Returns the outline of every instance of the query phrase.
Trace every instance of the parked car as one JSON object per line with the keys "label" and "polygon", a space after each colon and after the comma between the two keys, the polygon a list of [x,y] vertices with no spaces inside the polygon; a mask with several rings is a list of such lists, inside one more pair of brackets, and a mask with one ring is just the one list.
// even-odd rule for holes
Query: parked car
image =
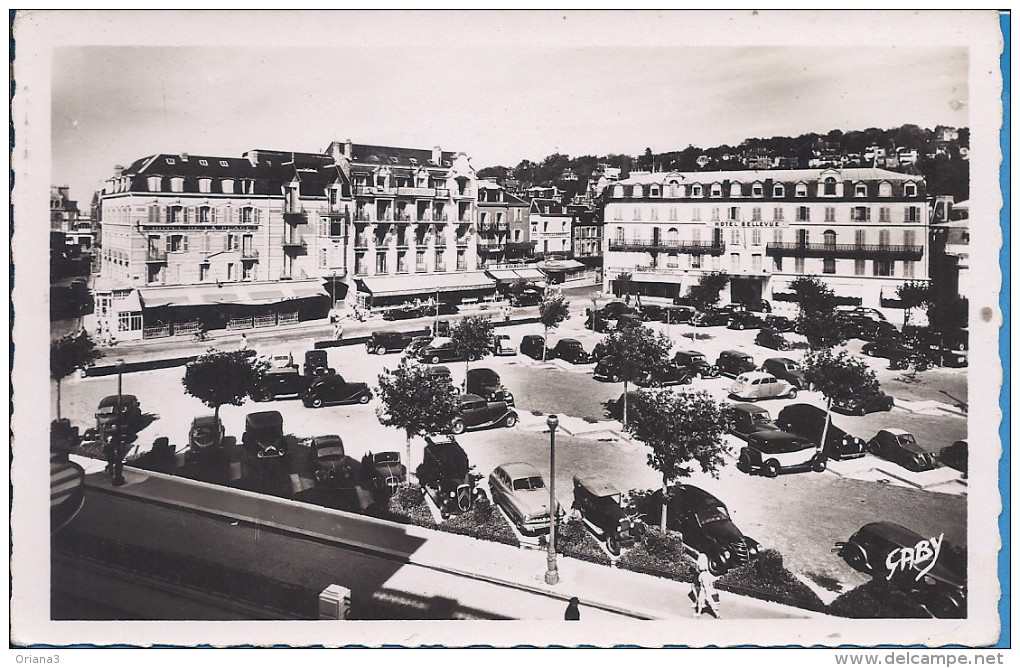
{"label": "parked car", "polygon": [[807,384],[804,376],[804,372],[799,362],[785,357],[779,357],[775,358],[768,358],[762,364],[760,370],[771,374],[777,378],[788,382],[799,390],[804,390]]}
{"label": "parked car", "polygon": [[724,326],[728,325],[730,318],[730,314],[714,309],[704,311],[699,311],[690,318],[689,324],[696,327]]}
{"label": "parked car", "polygon": [[313,437],[310,442],[310,451],[309,458],[311,470],[316,483],[324,486],[338,488],[349,488],[354,486],[353,468],[346,455],[343,442],[339,435],[325,435]]}
{"label": "parked car", "polygon": [[518,294],[511,294],[510,299],[511,305],[517,307],[537,306],[541,303],[543,296],[542,292],[535,290],[526,290]]}
{"label": "parked car", "polygon": [[750,353],[734,350],[724,350],[719,355],[715,364],[718,369],[720,374],[736,377],[743,373],[753,371],[758,367]]}
{"label": "parked car", "polygon": [[489,401],[476,394],[466,393],[459,396],[459,403],[456,416],[451,424],[451,431],[455,434],[460,434],[469,429],[477,429],[497,425],[512,428],[518,421],[517,413],[510,409],[507,401]]}
{"label": "parked car", "polygon": [[681,367],[686,369],[689,374],[696,378],[714,378],[720,376],[720,369],[715,365],[710,364],[704,354],[700,352],[691,350],[680,350],[675,353],[673,359],[673,363]]}
{"label": "parked car", "polygon": [[638,314],[641,319],[646,322],[651,321],[662,321],[663,307],[657,304],[648,304],[646,305],[642,305],[638,310]]}
{"label": "parked car", "polygon": [[450,337],[450,324],[449,320],[436,320],[430,330],[430,334],[431,334],[437,337]]}
{"label": "parked car", "polygon": [[[916,558],[917,553],[912,550],[932,539],[893,522],[881,521],[864,525],[847,540],[835,543],[834,550],[852,567],[873,576],[888,579],[897,587],[925,606],[935,616],[943,618],[957,618],[966,616],[966,567],[959,558],[951,558],[955,548],[944,539],[940,545],[937,559],[934,550],[928,559]],[[915,557],[900,572],[890,574],[887,562],[888,556],[903,550],[911,550]]]}
{"label": "parked car", "polygon": [[764,323],[763,319],[755,313],[748,311],[734,313],[731,317],[727,326],[729,329],[740,330],[761,328]]}
{"label": "parked car", "polygon": [[270,369],[285,369],[298,366],[294,362],[292,353],[288,351],[277,351],[267,355],[263,358],[268,362]]}
{"label": "parked car", "polygon": [[422,307],[425,315],[454,315],[459,313],[459,307],[454,304],[446,302],[441,302],[434,309],[429,307]]}
{"label": "parked car", "polygon": [[[421,361],[432,364],[437,364],[441,362],[462,361],[466,358],[463,353],[452,339],[444,337],[436,337],[419,352],[418,356]],[[471,354],[468,361],[475,361],[476,355]]]}
{"label": "parked car", "polygon": [[301,398],[304,406],[314,408],[320,408],[324,405],[354,403],[366,404],[372,399],[372,393],[367,384],[363,382],[348,382],[341,376],[333,374],[314,378],[303,392]]}
{"label": "parked car", "polygon": [[676,364],[670,361],[663,366],[655,369],[641,377],[635,379],[634,383],[640,387],[658,387],[685,384],[690,384],[692,381],[692,377],[685,367]]}
{"label": "parked car", "polygon": [[407,306],[390,309],[383,313],[383,319],[389,321],[418,318],[430,315],[435,315],[423,307]]}
{"label": "parked car", "polygon": [[601,316],[607,319],[616,319],[625,314],[633,314],[637,311],[632,307],[622,301],[612,301],[601,308],[598,312]]}
{"label": "parked car", "polygon": [[606,333],[611,331],[616,328],[612,321],[604,317],[597,312],[592,312],[587,317],[585,323],[585,328],[593,331],[597,333]]}
{"label": "parked car", "polygon": [[449,386],[452,391],[459,394],[461,390],[459,386],[454,384],[450,368],[444,365],[435,365],[426,368],[429,375],[440,380]]}
{"label": "parked car", "polygon": [[328,364],[328,360],[327,351],[322,349],[313,349],[305,352],[302,372],[306,377],[321,376],[328,374],[331,369]]}
{"label": "parked car", "polygon": [[430,334],[413,336],[412,338],[404,350],[404,356],[414,359],[419,359],[420,353],[432,342],[435,337]]}
{"label": "parked car", "polygon": [[[726,505],[719,499],[702,489],[691,485],[676,484],[669,488],[667,499],[667,529],[682,532],[684,549],[693,557],[700,553],[707,554],[710,573],[719,576],[725,574],[728,570],[748,563],[759,555],[760,547],[758,542],[742,533],[732,521]],[[657,490],[652,496],[653,507],[661,509],[662,490]]]}
{"label": "parked car", "polygon": [[888,428],[879,431],[868,443],[868,452],[887,460],[898,464],[909,470],[917,472],[936,469],[938,465],[935,456],[918,445],[912,434],[897,428]]}
{"label": "parked car", "polygon": [[214,456],[222,445],[225,437],[225,431],[222,421],[215,415],[194,417],[189,430],[188,445],[185,455],[185,462],[194,462]]}
{"label": "parked car", "polygon": [[854,323],[855,328],[856,338],[872,341],[884,338],[893,338],[897,337],[901,334],[894,325],[886,321],[873,320],[868,318],[864,318]]}
{"label": "parked car", "polygon": [[851,435],[830,422],[824,444],[822,442],[822,435],[827,417],[824,409],[809,404],[799,403],[784,407],[778,415],[777,422],[779,429],[802,436],[821,448],[828,459],[843,460],[864,457],[867,445],[863,439]]}
{"label": "parked car", "polygon": [[525,335],[522,339],[519,349],[520,353],[537,360],[542,360],[546,350],[544,337],[537,335]]}
{"label": "parked car", "polygon": [[965,474],[968,472],[968,441],[965,439],[954,442],[952,445],[944,447],[940,450],[939,459],[944,465],[957,470]]}
{"label": "parked car", "polygon": [[747,403],[738,403],[731,407],[731,416],[729,426],[730,433],[746,440],[749,435],[761,431],[778,431],[779,427],[773,422],[769,413],[766,409]]}
{"label": "parked car", "polygon": [[744,312],[748,312],[749,310],[743,303],[728,303],[720,306],[712,307],[713,309],[730,317],[737,313]]}
{"label": "parked car", "polygon": [[467,370],[466,379],[466,392],[484,397],[488,401],[496,402],[505,401],[509,407],[514,405],[514,396],[502,383],[499,374],[489,368],[475,368]]}
{"label": "parked car", "polygon": [[641,326],[643,321],[639,315],[635,313],[628,314],[621,314],[616,320],[616,324],[615,329],[618,330],[630,327],[636,327]]}
{"label": "parked car", "polygon": [[639,538],[644,524],[623,506],[622,493],[601,477],[573,475],[573,489],[574,507],[580,514],[584,522],[600,540],[604,541],[607,549],[612,554],[618,557],[623,547],[632,547]]}
{"label": "parked car", "polygon": [[593,378],[602,382],[619,382],[622,378],[619,367],[615,360],[607,356],[603,356],[596,364],[593,371]]}
{"label": "parked car", "polygon": [[863,415],[875,412],[890,411],[894,405],[894,398],[878,389],[877,394],[866,397],[856,397],[849,399],[838,399],[833,402],[832,409],[837,412],[856,415]]}
{"label": "parked car", "polygon": [[475,493],[477,477],[472,474],[467,454],[454,437],[446,435],[427,436],[422,464],[415,471],[424,493],[430,496],[444,518],[470,510],[480,490]]}
{"label": "parked car", "polygon": [[901,358],[909,357],[917,352],[909,343],[900,338],[888,337],[883,337],[867,343],[862,347],[862,353],[870,356],[887,358],[891,361]]}
{"label": "parked car", "polygon": [[366,343],[366,350],[370,353],[374,353],[380,355],[392,352],[405,350],[416,336],[416,334],[408,332],[373,331],[371,337]]}
{"label": "parked car", "polygon": [[288,455],[288,445],[283,433],[283,418],[279,411],[263,411],[246,414],[245,428],[242,438],[242,446],[254,449],[257,459],[267,459],[280,458]]}
{"label": "parked car", "polygon": [[746,400],[755,400],[777,398],[796,398],[798,389],[786,381],[780,380],[770,374],[762,372],[750,372],[739,375],[729,389],[730,395],[736,398]]}
{"label": "parked car", "polygon": [[[500,506],[512,523],[516,525],[521,533],[532,535],[547,533],[549,526],[549,494],[541,474],[530,464],[518,462],[499,465],[489,476],[489,487],[493,502]],[[557,523],[564,517],[564,511],[556,501],[554,512]]]}
{"label": "parked car", "polygon": [[826,457],[813,442],[803,437],[783,431],[761,431],[748,435],[747,445],[741,449],[738,460],[738,470],[750,474],[759,472],[768,477],[774,477],[784,472],[808,471],[823,472],[827,465]]}
{"label": "parked car", "polygon": [[785,316],[770,314],[765,317],[764,322],[764,327],[768,328],[778,333],[792,332],[795,324],[793,320]]}
{"label": "parked car", "polygon": [[662,322],[672,324],[689,322],[696,311],[692,306],[677,305],[663,307],[661,319]]}
{"label": "parked car", "polygon": [[[620,397],[614,400],[612,399],[606,402],[605,416],[617,420],[622,420],[624,403],[624,394],[621,394]],[[627,397],[628,406],[632,407],[635,399],[637,395],[637,391],[628,391],[626,395]]]}
{"label": "parked car", "polygon": [[591,359],[589,353],[585,351],[580,341],[572,338],[559,339],[555,346],[551,349],[549,357],[561,359],[572,364],[585,364],[590,363]]}
{"label": "parked car", "polygon": [[494,355],[499,356],[511,356],[517,354],[517,350],[511,342],[510,335],[503,333],[498,333],[493,335],[491,350]]}
{"label": "parked car", "polygon": [[789,350],[792,346],[791,342],[784,337],[781,333],[769,328],[762,328],[756,336],[754,343],[761,346],[782,351]]}
{"label": "parked car", "polygon": [[137,397],[131,394],[109,395],[100,400],[95,416],[99,433],[114,431],[123,427],[130,428],[138,425],[141,419],[140,403]]}
{"label": "parked car", "polygon": [[272,401],[281,397],[297,397],[302,395],[307,388],[309,379],[304,376],[300,375],[296,367],[286,367],[284,368],[270,368],[260,377],[257,388],[254,393],[255,401]]}
{"label": "parked car", "polygon": [[372,488],[387,492],[391,497],[407,479],[407,469],[401,462],[401,454],[396,451],[387,451],[375,453],[369,451],[362,459],[362,473],[369,478]]}

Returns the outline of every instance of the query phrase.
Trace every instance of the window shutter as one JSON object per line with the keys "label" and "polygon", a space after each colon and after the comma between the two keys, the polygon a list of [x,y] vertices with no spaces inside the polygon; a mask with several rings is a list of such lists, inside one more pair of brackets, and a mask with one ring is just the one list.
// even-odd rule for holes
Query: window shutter
{"label": "window shutter", "polygon": [[188,252],[189,248],[189,242],[188,237],[189,236],[186,235],[182,236],[182,251]]}
{"label": "window shutter", "polygon": [[172,247],[171,236],[167,235],[165,239],[165,251],[170,252]]}

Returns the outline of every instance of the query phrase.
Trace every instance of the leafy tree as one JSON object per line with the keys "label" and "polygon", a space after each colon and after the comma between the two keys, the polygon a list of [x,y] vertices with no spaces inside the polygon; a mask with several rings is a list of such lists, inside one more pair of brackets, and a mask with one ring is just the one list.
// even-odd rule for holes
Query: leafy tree
{"label": "leafy tree", "polygon": [[626,429],[628,422],[628,384],[645,377],[667,366],[672,343],[668,337],[643,325],[639,325],[615,330],[607,335],[603,343],[604,350],[603,357],[607,364],[618,372],[624,384],[622,423]]}
{"label": "leafy tree", "polygon": [[879,395],[879,384],[873,370],[862,360],[842,350],[835,354],[830,348],[816,352],[810,352],[803,360],[804,375],[809,387],[813,387],[822,393],[826,400],[826,419],[822,434],[821,444],[825,444],[831,419],[831,407],[834,402],[838,404],[854,400],[869,400]]}
{"label": "leafy tree", "polygon": [[246,398],[254,395],[258,390],[262,375],[268,367],[268,363],[251,356],[250,352],[245,350],[225,351],[210,350],[187,365],[182,382],[186,393],[198,399],[214,410],[214,414],[217,418],[221,404],[241,405]]}
{"label": "leafy tree", "polygon": [[846,341],[845,328],[835,309],[837,302],[834,292],[822,281],[814,276],[801,276],[791,282],[790,287],[794,291],[799,307],[797,319],[797,331],[807,338],[809,346],[814,350],[836,346]]}
{"label": "leafy tree", "polygon": [[51,378],[57,383],[57,419],[61,419],[61,383],[63,379],[76,371],[93,366],[95,361],[103,357],[103,353],[97,349],[89,334],[83,330],[76,334],[68,335],[51,342],[50,357]]}
{"label": "leafy tree", "polygon": [[634,404],[633,418],[627,430],[652,449],[647,456],[649,465],[662,475],[662,506],[660,530],[666,531],[668,485],[678,479],[689,477],[693,472],[692,462],[698,462],[702,471],[716,477],[725,462],[723,457],[731,449],[724,439],[728,420],[726,408],[704,391],[692,393],[667,390],[653,392],[641,391],[637,393]]}
{"label": "leafy tree", "polygon": [[530,284],[528,280],[523,278],[519,278],[513,283],[512,283],[509,289],[510,293],[516,297],[520,297]]}
{"label": "leafy tree", "polygon": [[543,361],[546,361],[546,350],[548,346],[549,331],[556,328],[569,317],[569,304],[563,294],[559,291],[549,290],[544,296],[539,308],[539,320],[544,328],[545,345],[543,347]]}
{"label": "leafy tree", "polygon": [[904,311],[904,328],[909,323],[911,311],[915,308],[930,305],[933,301],[933,295],[930,283],[921,281],[911,281],[901,284],[897,289],[897,297],[901,301]]}
{"label": "leafy tree", "polygon": [[450,337],[457,348],[465,356],[465,369],[467,372],[471,360],[483,358],[489,351],[493,335],[493,323],[489,318],[481,316],[470,316],[460,320],[451,328]]}
{"label": "leafy tree", "polygon": [[719,300],[721,292],[729,282],[729,274],[723,271],[716,271],[704,274],[699,278],[698,283],[689,287],[686,293],[686,297],[692,305],[699,310],[703,311],[715,305]]}
{"label": "leafy tree", "polygon": [[406,463],[408,471],[412,470],[410,442],[412,437],[447,432],[457,412],[453,388],[449,383],[430,373],[427,368],[406,358],[392,371],[386,369],[378,377],[379,384],[377,391],[383,405],[375,411],[382,426],[396,427],[404,430],[406,438]]}
{"label": "leafy tree", "polygon": [[628,304],[631,291],[633,276],[629,271],[618,274],[614,281],[614,284],[620,296],[624,296]]}

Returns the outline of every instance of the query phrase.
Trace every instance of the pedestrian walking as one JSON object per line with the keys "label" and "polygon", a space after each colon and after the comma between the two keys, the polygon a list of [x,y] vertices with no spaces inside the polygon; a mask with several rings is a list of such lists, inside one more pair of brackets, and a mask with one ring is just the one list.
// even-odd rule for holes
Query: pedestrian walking
{"label": "pedestrian walking", "polygon": [[710,572],[707,554],[700,552],[697,561],[697,574],[695,584],[695,590],[694,617],[700,616],[705,609],[710,610],[715,618],[721,618],[721,613],[719,607],[719,595],[714,585],[717,577]]}
{"label": "pedestrian walking", "polygon": [[564,619],[568,621],[580,621],[579,600],[577,597],[572,597],[569,602],[564,614]]}
{"label": "pedestrian walking", "polygon": [[241,349],[247,349],[248,345],[246,333],[242,332],[241,335]]}
{"label": "pedestrian walking", "polygon": [[510,322],[511,318],[511,307],[509,304],[504,307],[504,321],[506,322]]}
{"label": "pedestrian walking", "polygon": [[338,341],[342,341],[343,331],[344,331],[343,324],[339,321],[337,321],[334,326],[334,340]]}

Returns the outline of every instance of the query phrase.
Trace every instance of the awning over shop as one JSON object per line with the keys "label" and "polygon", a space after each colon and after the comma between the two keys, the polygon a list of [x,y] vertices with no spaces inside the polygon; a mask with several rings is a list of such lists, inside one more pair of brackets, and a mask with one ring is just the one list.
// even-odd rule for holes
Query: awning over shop
{"label": "awning over shop", "polygon": [[585,265],[575,260],[549,260],[547,261],[539,262],[537,265],[538,269],[545,271],[574,271],[586,268]]}
{"label": "awning over shop", "polygon": [[496,282],[482,271],[432,274],[413,274],[409,275],[366,277],[357,281],[374,297],[395,296],[418,296],[427,297],[438,292],[450,292],[470,290],[494,289]]}
{"label": "awning over shop", "polygon": [[166,306],[195,306],[225,304],[264,305],[311,297],[328,296],[320,282],[315,281],[258,283],[235,283],[216,285],[183,286],[168,288],[157,287],[139,289],[141,300],[146,308]]}
{"label": "awning over shop", "polygon": [[681,284],[685,277],[683,274],[676,274],[652,272],[634,272],[632,279],[635,282],[652,283]]}
{"label": "awning over shop", "polygon": [[114,299],[111,306],[113,311],[119,313],[140,312],[142,308],[139,297],[138,292],[134,289],[123,299]]}
{"label": "awning over shop", "polygon": [[519,277],[533,282],[544,281],[546,280],[546,275],[538,269],[533,267],[529,267],[525,268],[517,268],[513,270]]}
{"label": "awning over shop", "polygon": [[543,285],[547,278],[545,274],[537,268],[531,267],[519,267],[521,268],[501,269],[492,269],[485,272],[500,284],[512,284],[522,279],[536,284]]}

